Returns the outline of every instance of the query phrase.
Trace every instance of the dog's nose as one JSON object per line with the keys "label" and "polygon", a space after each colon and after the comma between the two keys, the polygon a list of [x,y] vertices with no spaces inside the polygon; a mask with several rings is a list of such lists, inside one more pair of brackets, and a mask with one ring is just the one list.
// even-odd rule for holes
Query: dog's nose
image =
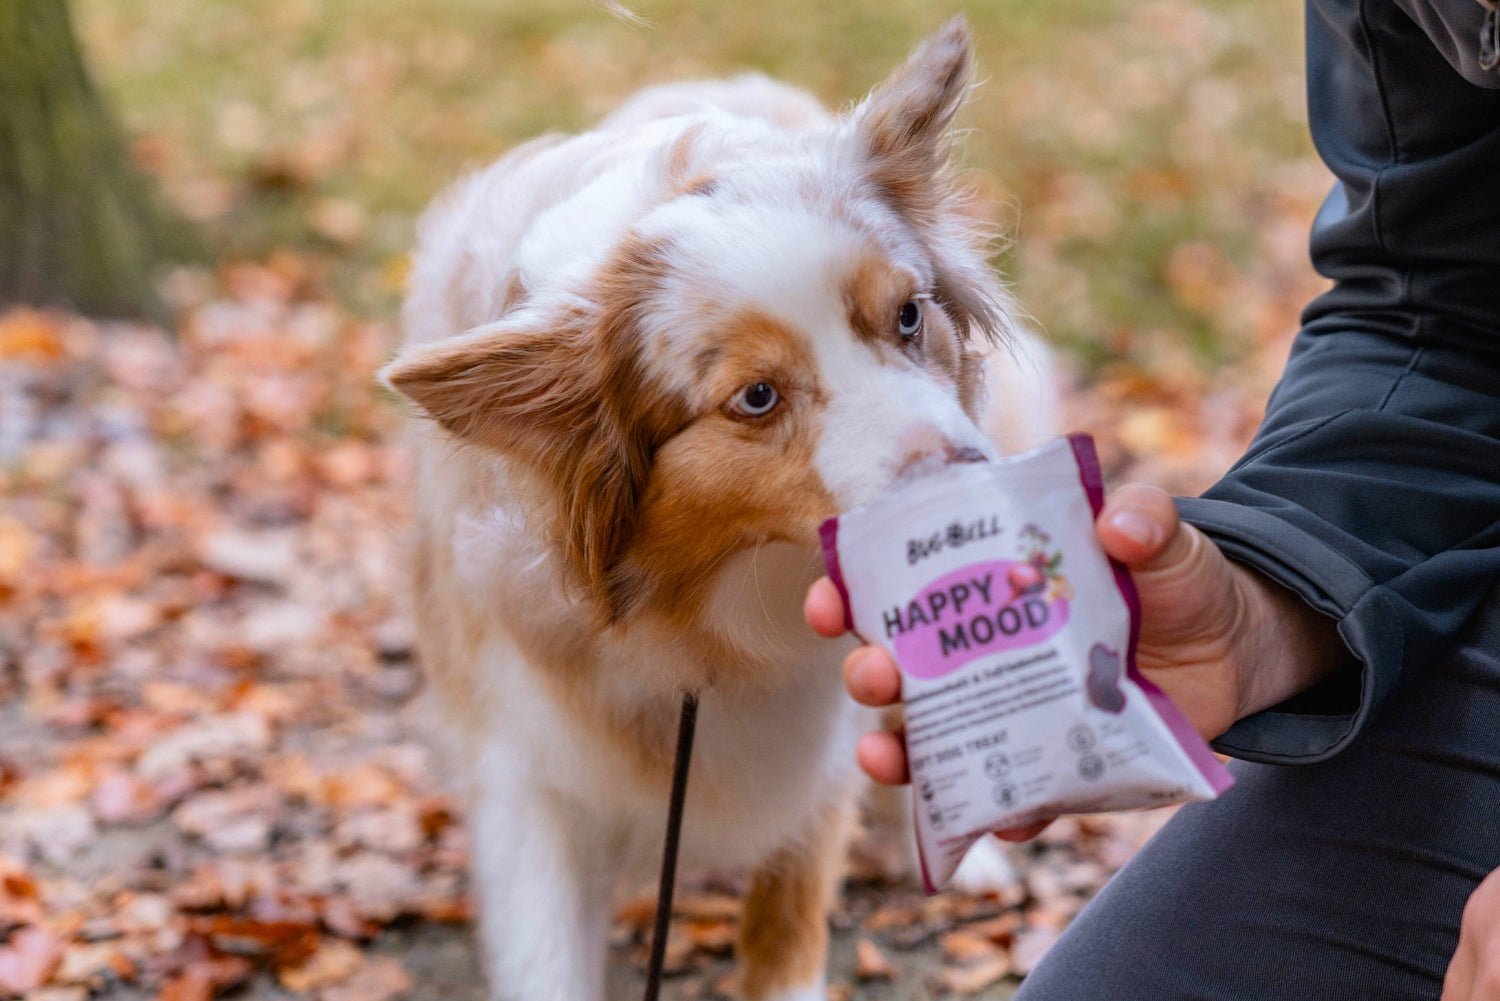
{"label": "dog's nose", "polygon": [[980,448],[970,445],[960,445],[933,426],[927,425],[909,431],[901,438],[902,449],[900,458],[896,464],[896,476],[902,478],[922,469],[930,470],[955,463],[970,463],[987,461],[987,456]]}

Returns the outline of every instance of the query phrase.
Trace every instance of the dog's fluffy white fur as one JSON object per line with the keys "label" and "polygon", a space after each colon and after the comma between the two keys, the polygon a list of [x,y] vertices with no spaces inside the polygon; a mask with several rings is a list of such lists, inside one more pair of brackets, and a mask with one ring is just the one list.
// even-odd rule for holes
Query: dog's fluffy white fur
{"label": "dog's fluffy white fur", "polygon": [[678,705],[684,689],[701,694],[700,726],[686,807],[684,864],[751,870],[740,951],[742,992],[750,999],[822,999],[827,910],[841,869],[856,777],[852,744],[867,721],[841,690],[840,661],[849,644],[816,638],[801,620],[801,595],[821,570],[815,533],[823,518],[870,500],[915,464],[983,458],[1029,444],[1051,425],[1048,357],[1009,322],[1009,302],[986,263],[986,238],[948,164],[948,129],[971,79],[967,32],[957,21],[927,40],[900,69],[848,115],[832,117],[810,96],[759,76],[646,89],[586,135],[538,138],[452,188],[425,216],[404,316],[404,346],[384,378],[415,403],[417,519],[414,559],[420,653],[469,809],[484,952],[495,998],[600,1001],[612,891],[622,879],[649,878],[659,858]]}

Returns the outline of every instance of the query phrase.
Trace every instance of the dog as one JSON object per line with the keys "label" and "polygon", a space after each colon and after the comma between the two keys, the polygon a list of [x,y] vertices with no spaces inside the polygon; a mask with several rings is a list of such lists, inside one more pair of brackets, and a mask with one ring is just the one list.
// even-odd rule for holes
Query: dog
{"label": "dog", "polygon": [[829,911],[841,874],[859,782],[852,746],[871,721],[841,690],[840,662],[851,643],[817,638],[801,620],[801,596],[821,571],[817,528],[829,516],[866,503],[911,471],[941,463],[988,461],[1049,431],[1044,352],[1016,329],[1014,304],[986,261],[991,235],[949,159],[952,119],[971,86],[971,43],[960,19],[923,42],[904,65],[847,114],[833,116],[807,94],[759,76],[645,89],[588,133],[530,141],[442,195],[421,222],[399,352],[381,376],[416,407],[414,585],[419,650],[441,735],[453,751],[471,826],[481,940],[495,999],[601,1001],[613,892],[623,879],[650,879],[660,858],[679,706],[686,690],[702,699],[681,843],[685,864],[749,870],[739,949],[740,989],[749,1001],[823,999]]}

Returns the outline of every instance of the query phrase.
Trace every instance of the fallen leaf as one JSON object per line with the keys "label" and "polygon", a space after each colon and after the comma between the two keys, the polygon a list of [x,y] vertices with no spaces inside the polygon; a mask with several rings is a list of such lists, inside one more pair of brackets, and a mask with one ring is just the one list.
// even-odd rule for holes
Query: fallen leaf
{"label": "fallen leaf", "polygon": [[250,759],[267,751],[272,743],[272,732],[264,718],[254,713],[239,712],[208,716],[186,724],[165,736],[149,748],[137,762],[136,773],[152,784],[189,766],[226,759],[235,760]]}
{"label": "fallen leaf", "polygon": [[998,946],[989,939],[973,933],[966,929],[945,933],[940,938],[941,947],[945,957],[955,962],[964,963],[990,959],[1001,952]]}
{"label": "fallen leaf", "polygon": [[104,976],[112,976],[124,980],[132,979],[136,972],[136,965],[125,954],[120,943],[116,941],[91,943],[76,942],[68,946],[54,975],[54,979],[62,984],[87,985],[98,983]]}
{"label": "fallen leaf", "polygon": [[868,938],[860,938],[856,943],[856,975],[860,981],[881,980],[894,980],[896,975],[894,969],[876,944]]}
{"label": "fallen leaf", "polygon": [[304,922],[290,921],[263,921],[229,915],[215,915],[208,918],[195,920],[191,926],[217,949],[230,954],[262,958],[277,968],[301,964],[318,950],[321,940],[315,926]]}
{"label": "fallen leaf", "polygon": [[996,955],[973,965],[945,970],[942,977],[943,986],[948,990],[961,995],[976,993],[998,982],[1011,972],[1011,964],[1008,958],[1003,955]]}
{"label": "fallen leaf", "polygon": [[313,953],[300,963],[278,967],[277,974],[280,984],[288,990],[300,994],[337,984],[349,978],[363,963],[363,955],[358,948],[343,940],[324,938]]}
{"label": "fallen leaf", "polygon": [[294,576],[298,557],[296,532],[280,529],[252,531],[236,529],[226,529],[208,536],[203,542],[200,558],[206,567],[237,579],[266,584],[280,584]]}
{"label": "fallen leaf", "polygon": [[163,805],[154,787],[124,769],[111,769],[101,776],[91,798],[91,805],[96,819],[107,824],[138,824],[151,820],[160,813]]}
{"label": "fallen leaf", "polygon": [[28,992],[25,996],[24,1001],[88,1001],[90,990],[80,986],[49,986]]}
{"label": "fallen leaf", "polygon": [[387,957],[378,957],[366,963],[344,982],[322,990],[319,1001],[395,1001],[410,992],[413,986],[411,977],[397,960]]}
{"label": "fallen leaf", "polygon": [[725,955],[731,951],[735,943],[737,935],[737,922],[715,918],[705,919],[689,918],[682,921],[682,933],[691,942],[695,949],[715,955]]}
{"label": "fallen leaf", "polygon": [[[696,893],[683,895],[673,903],[673,914],[702,919],[739,920],[743,907],[742,903],[738,898],[720,893]],[[653,898],[648,901],[650,912],[654,915],[655,902]]]}
{"label": "fallen leaf", "polygon": [[27,360],[41,362],[54,361],[64,356],[65,352],[58,324],[53,316],[32,309],[16,308],[0,314],[0,360]]}
{"label": "fallen leaf", "polygon": [[201,973],[192,972],[183,974],[168,981],[157,995],[156,1001],[212,1001],[214,993],[211,981]]}
{"label": "fallen leaf", "polygon": [[65,943],[59,936],[47,929],[37,926],[27,926],[14,932],[7,943],[0,949],[0,993],[23,994],[40,986],[46,982],[61,960]]}
{"label": "fallen leaf", "polygon": [[906,928],[919,923],[922,919],[921,911],[916,907],[906,904],[882,904],[864,923],[864,927],[871,932],[879,933],[898,928]]}
{"label": "fallen leaf", "polygon": [[1020,915],[1014,911],[1008,912],[987,920],[966,923],[957,930],[969,936],[974,936],[986,939],[995,944],[1004,947],[1009,946],[1022,920]]}
{"label": "fallen leaf", "polygon": [[356,913],[367,919],[384,923],[405,912],[415,904],[420,896],[420,887],[414,873],[410,867],[382,854],[365,850],[340,863],[337,872],[337,878],[354,907]]}
{"label": "fallen leaf", "polygon": [[654,894],[643,894],[628,901],[616,910],[614,923],[632,928],[639,932],[650,929],[654,920],[656,911],[656,899]]}
{"label": "fallen leaf", "polygon": [[1057,940],[1060,934],[1057,929],[1041,927],[1032,927],[1023,929],[1017,933],[1011,952],[1016,972],[1023,977],[1035,968],[1045,954]]}

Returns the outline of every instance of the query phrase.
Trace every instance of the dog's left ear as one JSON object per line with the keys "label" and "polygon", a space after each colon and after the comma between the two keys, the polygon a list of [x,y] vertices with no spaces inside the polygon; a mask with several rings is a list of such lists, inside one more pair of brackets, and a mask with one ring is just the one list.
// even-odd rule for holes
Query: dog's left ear
{"label": "dog's left ear", "polygon": [[988,262],[994,230],[976,214],[972,204],[972,191],[949,165],[951,129],[955,114],[969,93],[973,70],[968,26],[960,15],[920,44],[903,64],[854,109],[849,122],[864,172],[890,204],[910,222],[931,255],[936,278],[935,297],[957,326],[965,342],[1005,343],[1011,333],[1011,301]]}
{"label": "dog's left ear", "polygon": [[948,133],[955,115],[967,95],[972,77],[972,57],[967,22],[959,15],[919,45],[903,65],[875,89],[852,113],[856,139],[865,147],[869,175],[903,211],[932,212],[933,179],[945,167],[949,153]]}

